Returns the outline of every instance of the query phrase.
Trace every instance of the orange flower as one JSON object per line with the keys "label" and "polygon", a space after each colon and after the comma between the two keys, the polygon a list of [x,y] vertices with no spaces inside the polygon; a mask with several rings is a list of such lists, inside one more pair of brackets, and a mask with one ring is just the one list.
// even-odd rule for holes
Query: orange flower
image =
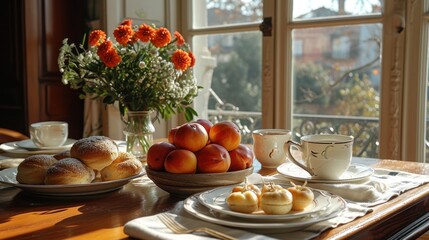
{"label": "orange flower", "polygon": [[129,42],[130,44],[135,43],[138,41],[137,33],[134,33],[132,37]]}
{"label": "orange flower", "polygon": [[132,38],[134,34],[134,32],[131,26],[127,25],[119,25],[114,31],[113,33],[117,42],[123,45],[126,45]]}
{"label": "orange flower", "polygon": [[184,38],[183,37],[179,32],[175,31],[174,34],[175,38],[177,39],[177,43],[175,43],[179,46],[183,45],[185,42]]}
{"label": "orange flower", "polygon": [[189,56],[191,60],[190,65],[189,67],[193,67],[195,64],[195,60],[196,62],[194,54],[192,52],[188,52],[188,56]]}
{"label": "orange flower", "polygon": [[111,49],[113,48],[113,43],[109,40],[107,40],[100,44],[97,50],[97,55],[101,58]]}
{"label": "orange flower", "polygon": [[123,25],[132,26],[132,20],[128,19],[126,19],[122,21],[120,25]]}
{"label": "orange flower", "polygon": [[115,49],[111,48],[113,49],[111,49],[105,53],[105,55],[101,59],[106,66],[112,68],[116,66],[120,63],[122,59]]}
{"label": "orange flower", "polygon": [[89,38],[89,42],[88,42],[90,46],[98,46],[106,40],[106,35],[104,31],[100,30],[95,30],[91,32]]}
{"label": "orange flower", "polygon": [[113,43],[109,40],[107,40],[100,45],[97,50],[97,54],[100,58],[103,63],[108,67],[114,67],[118,65],[121,61],[122,59],[118,53],[117,52],[115,48],[113,48]]}
{"label": "orange flower", "polygon": [[140,25],[138,30],[136,34],[138,39],[139,39],[143,42],[147,42],[151,40],[152,39],[155,32],[155,30],[150,26],[145,24],[141,24],[143,25]]}
{"label": "orange flower", "polygon": [[190,66],[191,62],[191,57],[189,57],[188,53],[182,50],[176,50],[173,54],[171,60],[173,63],[176,69],[178,69],[184,71]]}
{"label": "orange flower", "polygon": [[151,41],[157,48],[160,48],[166,46],[171,40],[171,36],[169,30],[165,28],[161,27],[156,30]]}

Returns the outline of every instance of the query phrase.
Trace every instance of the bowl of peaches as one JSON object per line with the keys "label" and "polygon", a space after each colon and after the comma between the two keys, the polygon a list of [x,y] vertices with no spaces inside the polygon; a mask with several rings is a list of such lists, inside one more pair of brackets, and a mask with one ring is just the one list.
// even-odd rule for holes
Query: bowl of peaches
{"label": "bowl of peaches", "polygon": [[146,174],[158,187],[173,195],[181,197],[187,197],[191,195],[218,187],[232,185],[243,182],[247,176],[253,172],[253,161],[254,157],[253,150],[246,145],[241,143],[241,132],[235,123],[228,121],[213,123],[205,119],[200,119],[186,123],[170,130],[168,136],[168,141],[160,142],[154,144],[148,149],[147,157]]}

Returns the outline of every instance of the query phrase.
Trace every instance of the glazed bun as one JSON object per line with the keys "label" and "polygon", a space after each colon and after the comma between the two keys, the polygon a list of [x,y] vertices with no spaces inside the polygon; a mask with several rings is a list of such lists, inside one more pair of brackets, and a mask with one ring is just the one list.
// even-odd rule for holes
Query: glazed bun
{"label": "glazed bun", "polygon": [[56,163],[49,167],[44,180],[45,184],[54,185],[77,184],[85,184],[90,183],[94,180],[95,176],[94,170],[90,168],[84,164],[79,160],[74,158],[65,158],[60,160]]}
{"label": "glazed bun", "polygon": [[71,158],[76,158],[80,160],[85,164],[91,168],[95,170],[99,171],[112,163],[118,156],[118,147],[116,143],[111,139],[107,137],[103,136],[93,136],[81,139],[74,143],[70,151]]}
{"label": "glazed bun", "polygon": [[120,152],[118,157],[108,166],[101,170],[101,177],[102,181],[107,181],[121,179],[133,176],[139,174],[142,170],[143,167],[141,162],[133,155],[129,153],[124,152]]}
{"label": "glazed bun", "polygon": [[51,155],[34,155],[26,158],[18,165],[16,179],[19,183],[24,184],[43,184],[45,177],[47,171],[50,166],[58,161]]}
{"label": "glazed bun", "polygon": [[70,152],[70,150],[66,150],[66,151],[61,152],[54,155],[53,156],[55,159],[60,160],[64,158],[68,158],[71,157]]}

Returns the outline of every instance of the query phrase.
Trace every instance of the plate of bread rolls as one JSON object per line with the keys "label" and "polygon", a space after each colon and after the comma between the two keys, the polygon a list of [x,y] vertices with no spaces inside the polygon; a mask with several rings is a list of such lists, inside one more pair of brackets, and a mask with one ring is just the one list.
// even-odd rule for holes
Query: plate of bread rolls
{"label": "plate of bread rolls", "polygon": [[26,158],[15,168],[6,169],[0,172],[0,182],[4,184],[16,187],[28,192],[44,195],[55,196],[77,196],[98,194],[113,191],[121,188],[132,180],[145,174],[142,163],[131,154],[119,151],[117,144],[108,137],[100,136],[93,136],[75,141],[70,150],[53,155],[43,154],[33,155]]}

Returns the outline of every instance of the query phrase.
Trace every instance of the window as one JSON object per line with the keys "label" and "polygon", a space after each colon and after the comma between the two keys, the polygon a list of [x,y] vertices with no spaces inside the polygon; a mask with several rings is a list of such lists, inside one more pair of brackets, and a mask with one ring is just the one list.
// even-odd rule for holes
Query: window
{"label": "window", "polygon": [[[200,112],[200,117],[207,117],[214,122],[225,120],[234,121],[241,129],[244,142],[251,142],[251,129],[261,128],[261,93],[262,75],[261,71],[262,41],[259,24],[262,20],[262,1],[220,1],[208,0],[204,1],[188,1],[184,8],[189,9],[192,13],[193,18],[187,19],[188,26],[182,32],[191,36],[198,66],[196,70],[196,76],[201,85],[207,86],[203,91],[204,98],[199,100],[199,104],[202,108]],[[209,112],[204,113],[206,107]]]}
{"label": "window", "polygon": [[[338,0],[314,0],[276,1],[272,0],[248,1],[205,1],[185,1],[183,16],[192,16],[183,23],[188,37],[192,38],[194,51],[200,51],[200,55],[213,59],[210,89],[207,100],[208,115],[213,119],[232,119],[240,124],[246,135],[256,128],[287,128],[293,130],[296,138],[305,134],[333,132],[355,135],[354,156],[389,158],[424,162],[424,144],[425,135],[418,129],[427,129],[421,109],[425,112],[426,93],[421,88],[427,89],[418,84],[426,79],[427,60],[408,60],[423,47],[427,54],[427,30],[416,24],[424,22],[427,29],[428,15],[423,15],[423,9],[427,9],[428,1]],[[267,16],[272,18],[272,35],[263,37],[259,30],[259,25]],[[413,20],[405,21],[406,11],[412,11]],[[406,29],[407,24],[414,24],[411,29]],[[424,62],[424,73],[420,70]],[[420,73],[412,75],[413,70]]]}
{"label": "window", "polygon": [[[285,95],[292,95],[292,128],[296,136],[296,141],[302,135],[325,133],[337,133],[355,136],[354,155],[366,157],[378,157],[379,152],[378,143],[379,139],[380,91],[380,70],[382,63],[380,59],[383,27],[381,13],[383,1],[317,1],[318,4],[309,4],[316,1],[293,1],[293,18],[290,24],[291,39],[285,39],[295,45],[295,41],[303,41],[302,57],[297,58],[291,57],[292,61],[286,60],[285,64],[291,63],[291,71],[285,73],[285,79],[290,79],[293,91],[292,93],[285,88]],[[294,12],[304,12],[299,14]]]}

